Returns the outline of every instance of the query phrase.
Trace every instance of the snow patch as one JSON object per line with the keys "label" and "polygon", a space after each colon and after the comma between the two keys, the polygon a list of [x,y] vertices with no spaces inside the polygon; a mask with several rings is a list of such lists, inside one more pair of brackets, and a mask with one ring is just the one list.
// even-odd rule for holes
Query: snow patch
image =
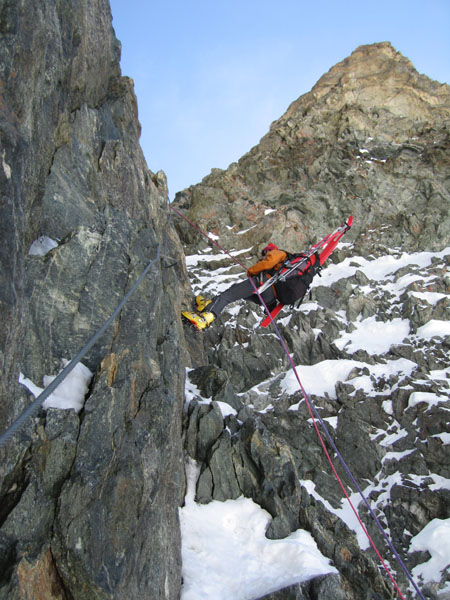
{"label": "snow patch", "polygon": [[418,336],[426,339],[430,339],[433,337],[444,337],[450,335],[450,321],[435,320],[431,320],[421,327],[418,328],[417,333]]}
{"label": "snow patch", "polygon": [[346,498],[342,498],[339,509],[334,507],[316,491],[316,485],[310,480],[303,480],[301,484],[315,500],[320,501],[328,511],[340,518],[355,534],[361,549],[367,549],[370,545],[368,538],[352,508],[352,504],[356,510],[361,498],[360,494],[356,492],[349,495],[350,503]]}
{"label": "snow patch", "polygon": [[356,328],[353,332],[345,333],[338,339],[334,343],[340,350],[344,349],[349,352],[355,352],[360,349],[366,351],[370,354],[382,354],[388,352],[392,345],[399,344],[409,335],[410,329],[409,320],[405,319],[397,318],[390,321],[377,321],[375,316],[373,316],[355,323]]}
{"label": "snow patch", "polygon": [[419,292],[413,291],[408,293],[408,295],[415,297],[428,303],[428,304],[435,305],[441,300],[447,297],[447,295],[442,293],[434,292]]}
{"label": "snow patch", "polygon": [[58,246],[59,243],[47,236],[41,236],[32,243],[29,250],[28,254],[36,256],[44,256],[51,250]]}
{"label": "snow patch", "polygon": [[[298,374],[306,391],[309,395],[326,396],[336,400],[335,387],[338,381],[346,381],[350,373],[355,367],[361,370],[367,367],[369,375],[355,377],[347,382],[358,389],[362,389],[367,393],[373,392],[373,383],[371,379],[372,374],[375,378],[383,376],[387,377],[391,375],[409,375],[416,367],[416,363],[402,358],[382,364],[372,365],[359,361],[346,359],[338,360],[326,360],[314,365],[297,367]],[[287,372],[281,381],[282,390],[290,395],[299,391],[299,385],[293,370]],[[299,405],[293,405],[290,410],[294,409]]]}
{"label": "snow patch", "polygon": [[392,275],[401,268],[412,265],[416,265],[419,267],[426,267],[430,266],[433,257],[442,258],[450,253],[450,246],[440,252],[422,252],[409,254],[404,252],[399,256],[386,255],[376,259],[371,260],[361,257],[354,257],[348,258],[337,264],[330,265],[322,271],[322,280],[315,283],[318,285],[324,285],[328,286],[342,278],[350,277],[355,274],[357,270],[361,270],[370,280],[380,281]]}
{"label": "snow patch", "polygon": [[12,171],[10,165],[6,162],[5,155],[5,149],[2,154],[2,165],[4,173],[7,179],[10,180],[12,175]]}
{"label": "snow patch", "polygon": [[250,499],[242,497],[224,502],[213,501],[205,505],[195,503],[195,486],[199,471],[194,462],[190,461],[186,469],[188,485],[185,506],[180,509],[182,540],[183,585],[181,592],[181,600],[202,600],[209,598],[216,600],[253,600],[288,586],[328,573],[338,572],[320,552],[311,535],[303,530],[298,530],[284,539],[276,540],[266,539],[265,532],[272,516]]}
{"label": "snow patch", "polygon": [[[44,409],[55,408],[68,410],[72,409],[79,413],[83,407],[86,394],[87,394],[90,382],[93,375],[91,371],[82,363],[78,363],[59,385],[53,393],[43,402],[42,406]],[[44,388],[39,387],[21,373],[20,372],[19,383],[23,385],[33,394],[35,398],[39,396],[50,383],[54,380],[56,376],[44,376],[43,381]],[[62,360],[63,368],[69,364],[68,360]]]}
{"label": "snow patch", "polygon": [[448,402],[448,397],[439,395],[435,393],[429,392],[413,392],[409,397],[408,405],[407,409],[417,405],[421,403],[427,403],[429,406],[428,410],[432,407],[437,405],[442,402],[443,403]]}
{"label": "snow patch", "polygon": [[[412,538],[409,551],[428,551],[431,557],[427,562],[419,564],[413,569],[411,573],[414,578],[420,578],[424,583],[435,582],[440,582],[443,571],[449,571],[450,555],[450,519],[438,519],[436,518],[427,524],[418,535]],[[440,593],[446,592],[450,592],[450,581],[448,581],[444,589],[439,590]]]}
{"label": "snow patch", "polygon": [[242,235],[255,228],[256,227],[258,226],[256,225],[254,225],[244,230],[238,232],[237,235]]}

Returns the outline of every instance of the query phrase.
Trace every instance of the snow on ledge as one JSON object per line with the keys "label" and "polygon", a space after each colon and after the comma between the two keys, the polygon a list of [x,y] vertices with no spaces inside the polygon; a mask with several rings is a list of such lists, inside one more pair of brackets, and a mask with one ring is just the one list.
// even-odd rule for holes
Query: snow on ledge
{"label": "snow on ledge", "polygon": [[[411,541],[409,552],[418,551],[428,551],[431,556],[429,560],[414,567],[411,575],[415,578],[419,578],[425,583],[436,582],[440,582],[444,571],[449,571],[450,544],[450,519],[440,519],[436,518],[427,524]],[[447,582],[444,588],[439,590],[439,594],[450,593],[450,582]]]}
{"label": "snow on ledge", "polygon": [[272,516],[250,499],[242,497],[224,502],[213,501],[208,504],[197,504],[194,499],[198,468],[192,459],[186,469],[188,488],[184,507],[180,509],[182,540],[183,583],[180,600],[202,600],[209,598],[216,600],[252,600],[286,587],[324,574],[338,572],[319,551],[311,535],[303,530],[298,530],[284,539],[274,540],[266,538],[265,533]]}
{"label": "snow on ledge", "polygon": [[33,256],[44,256],[51,250],[58,246],[59,243],[47,236],[41,236],[32,243],[29,250],[28,254]]}
{"label": "snow on ledge", "polygon": [[[70,373],[65,378],[56,389],[44,402],[42,406],[44,409],[55,408],[68,410],[72,409],[79,413],[83,407],[85,398],[88,391],[90,381],[93,375],[91,371],[82,363],[78,363]],[[39,387],[21,373],[19,374],[19,383],[23,385],[33,394],[35,398],[39,396],[50,383],[54,380],[56,376],[44,376],[43,380],[44,388]],[[63,368],[70,362],[66,360],[62,360]]]}
{"label": "snow on ledge", "polygon": [[450,321],[445,321],[432,319],[424,325],[418,328],[417,333],[418,336],[426,339],[430,339],[433,337],[445,337],[450,335]]}

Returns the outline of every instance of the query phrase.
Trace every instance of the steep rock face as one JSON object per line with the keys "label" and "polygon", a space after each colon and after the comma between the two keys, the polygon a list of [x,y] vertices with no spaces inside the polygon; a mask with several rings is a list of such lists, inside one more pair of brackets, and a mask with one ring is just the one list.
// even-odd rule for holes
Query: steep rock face
{"label": "steep rock face", "polygon": [[[161,246],[162,261],[157,261],[116,320],[82,360],[94,375],[83,412],[43,410],[0,451],[0,598],[178,598],[181,575],[180,545],[177,508],[182,501],[184,485],[181,433],[185,357],[178,299],[187,281],[179,241],[168,220],[165,174],[149,172],[140,148],[136,101],[131,80],[120,76],[120,46],[112,29],[108,0],[34,2],[2,0],[0,4],[0,69],[1,200],[0,347],[2,367],[0,419],[3,431],[33,399],[18,381],[20,372],[40,387],[44,376],[57,374],[63,359],[72,359],[109,316]],[[41,251],[29,253],[41,241]]]}
{"label": "steep rock face", "polygon": [[[317,228],[327,230],[351,213],[355,216],[355,229],[359,231],[371,224],[391,222],[395,224],[395,244],[407,243],[413,248],[440,249],[440,240],[449,229],[449,158],[450,88],[417,73],[412,64],[387,42],[361,47],[322,77],[310,92],[296,100],[255,147],[225,171],[215,170],[200,183],[177,194],[176,203],[205,230],[219,235],[228,248],[241,248],[266,243],[268,231],[274,241],[293,251],[316,238]],[[198,245],[200,238],[181,224],[182,239],[189,245],[193,241]]]}

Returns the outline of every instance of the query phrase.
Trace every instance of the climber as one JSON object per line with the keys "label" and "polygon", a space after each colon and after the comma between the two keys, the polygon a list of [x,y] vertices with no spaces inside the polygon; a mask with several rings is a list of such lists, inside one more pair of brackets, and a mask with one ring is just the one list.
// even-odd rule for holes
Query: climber
{"label": "climber", "polygon": [[[209,326],[229,303],[242,299],[261,304],[259,297],[255,292],[255,287],[257,288],[264,283],[264,280],[270,277],[279,270],[287,258],[289,253],[279,249],[274,243],[270,243],[262,250],[261,257],[257,263],[249,268],[247,272],[248,279],[233,285],[225,291],[211,300],[209,300],[201,296],[196,296],[197,312],[183,311],[182,315],[200,330],[202,330]],[[275,286],[270,286],[260,295],[267,307],[271,310],[277,302],[277,298]]]}

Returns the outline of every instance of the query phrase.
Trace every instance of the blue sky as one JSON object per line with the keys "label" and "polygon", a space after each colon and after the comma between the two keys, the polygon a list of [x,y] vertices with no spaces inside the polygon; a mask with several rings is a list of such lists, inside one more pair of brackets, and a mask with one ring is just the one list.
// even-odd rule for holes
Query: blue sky
{"label": "blue sky", "polygon": [[450,0],[378,0],[362,2],[358,0],[277,0],[110,0],[115,32],[122,45],[122,73],[134,79],[142,128],[141,143],[149,168],[154,172],[162,169],[167,175],[170,195],[200,181],[213,168],[226,168],[257,144],[272,122],[283,114],[291,102],[310,90],[321,76],[360,45],[389,40],[397,50],[410,59],[418,71],[442,83],[450,83]]}

